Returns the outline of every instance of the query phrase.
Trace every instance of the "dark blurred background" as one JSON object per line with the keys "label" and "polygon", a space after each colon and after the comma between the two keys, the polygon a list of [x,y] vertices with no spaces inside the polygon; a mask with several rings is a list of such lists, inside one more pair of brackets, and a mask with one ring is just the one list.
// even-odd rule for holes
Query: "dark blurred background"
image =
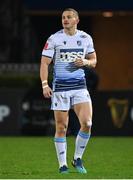
{"label": "dark blurred background", "polygon": [[[92,99],[94,111],[93,116],[93,123],[92,134],[97,136],[101,135],[112,136],[133,136],[133,3],[131,0],[121,1],[109,0],[111,1],[100,0],[87,1],[65,0],[60,1],[28,0],[1,0],[0,3],[0,135],[53,135],[55,130],[54,123],[53,113],[50,109],[50,100],[43,98],[41,84],[39,76],[39,72],[41,53],[44,46],[45,42],[49,36],[62,28],[61,21],[61,15],[63,10],[68,7],[75,8],[80,13],[80,22],[78,28],[87,32],[93,37],[95,48],[97,53],[98,63],[95,70],[90,69],[86,69],[87,87],[90,92]],[[77,118],[72,110],[70,113],[70,122],[68,131],[68,135],[76,135],[78,131],[79,125]],[[49,83],[52,84],[52,64],[49,69]]]}

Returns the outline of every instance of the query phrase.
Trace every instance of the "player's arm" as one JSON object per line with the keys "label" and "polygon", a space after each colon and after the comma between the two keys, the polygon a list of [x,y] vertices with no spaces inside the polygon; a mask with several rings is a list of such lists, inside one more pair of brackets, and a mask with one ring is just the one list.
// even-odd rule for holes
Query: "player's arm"
{"label": "player's arm", "polygon": [[79,67],[85,66],[88,67],[94,68],[95,67],[97,62],[96,54],[94,51],[93,53],[87,54],[86,54],[85,58],[77,58],[75,62],[75,65]]}
{"label": "player's arm", "polygon": [[[92,52],[94,53],[86,54],[84,61],[84,64],[89,67],[95,68],[97,61],[96,52]],[[87,60],[87,61],[86,62],[86,60]]]}
{"label": "player's arm", "polygon": [[49,87],[48,82],[48,67],[52,60],[51,58],[44,56],[43,55],[41,59],[40,72],[40,76],[42,84],[43,92],[44,97],[49,98],[51,97],[52,93],[52,89]]}

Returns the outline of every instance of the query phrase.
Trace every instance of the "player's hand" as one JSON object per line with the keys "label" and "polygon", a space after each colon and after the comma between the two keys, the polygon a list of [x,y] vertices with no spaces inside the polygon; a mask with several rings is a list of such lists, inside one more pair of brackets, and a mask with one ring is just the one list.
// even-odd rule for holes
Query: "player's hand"
{"label": "player's hand", "polygon": [[43,89],[43,94],[45,98],[50,98],[51,97],[53,92],[52,93],[52,89],[48,86]]}
{"label": "player's hand", "polygon": [[84,66],[84,63],[82,59],[81,58],[77,58],[74,63],[77,67],[81,67]]}

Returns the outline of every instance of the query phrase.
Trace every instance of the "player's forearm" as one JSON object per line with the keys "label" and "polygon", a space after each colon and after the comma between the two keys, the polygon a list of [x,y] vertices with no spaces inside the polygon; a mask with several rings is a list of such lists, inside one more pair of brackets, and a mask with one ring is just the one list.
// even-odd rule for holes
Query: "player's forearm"
{"label": "player's forearm", "polygon": [[74,63],[75,63],[76,66],[80,67],[85,66],[89,68],[94,68],[96,65],[96,61],[97,63],[96,58],[87,59],[83,58],[79,58],[81,59],[76,59]]}
{"label": "player's forearm", "polygon": [[40,70],[40,76],[42,83],[42,87],[48,85],[48,65],[45,63],[41,63]]}
{"label": "player's forearm", "polygon": [[86,54],[84,62],[84,66],[85,65],[88,67],[95,68],[95,67],[97,63],[97,59],[96,52],[94,52],[90,54]]}
{"label": "player's forearm", "polygon": [[85,66],[95,68],[97,62],[96,58],[92,58],[94,59],[83,59],[83,63]]}

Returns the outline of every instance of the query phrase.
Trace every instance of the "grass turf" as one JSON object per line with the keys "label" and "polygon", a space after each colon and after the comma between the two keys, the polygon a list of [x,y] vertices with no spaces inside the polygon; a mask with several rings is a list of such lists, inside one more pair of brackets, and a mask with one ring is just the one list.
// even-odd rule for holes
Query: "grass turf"
{"label": "grass turf", "polygon": [[85,174],[80,174],[76,173],[74,169],[71,165],[71,160],[73,156],[74,149],[74,145],[75,137],[67,137],[68,145],[68,163],[70,170],[70,174],[58,174],[58,164],[56,156],[55,149],[53,141],[53,137],[0,137],[0,179],[104,179],[133,179],[133,137],[92,137],[89,142],[83,158],[85,166],[89,173]]}

